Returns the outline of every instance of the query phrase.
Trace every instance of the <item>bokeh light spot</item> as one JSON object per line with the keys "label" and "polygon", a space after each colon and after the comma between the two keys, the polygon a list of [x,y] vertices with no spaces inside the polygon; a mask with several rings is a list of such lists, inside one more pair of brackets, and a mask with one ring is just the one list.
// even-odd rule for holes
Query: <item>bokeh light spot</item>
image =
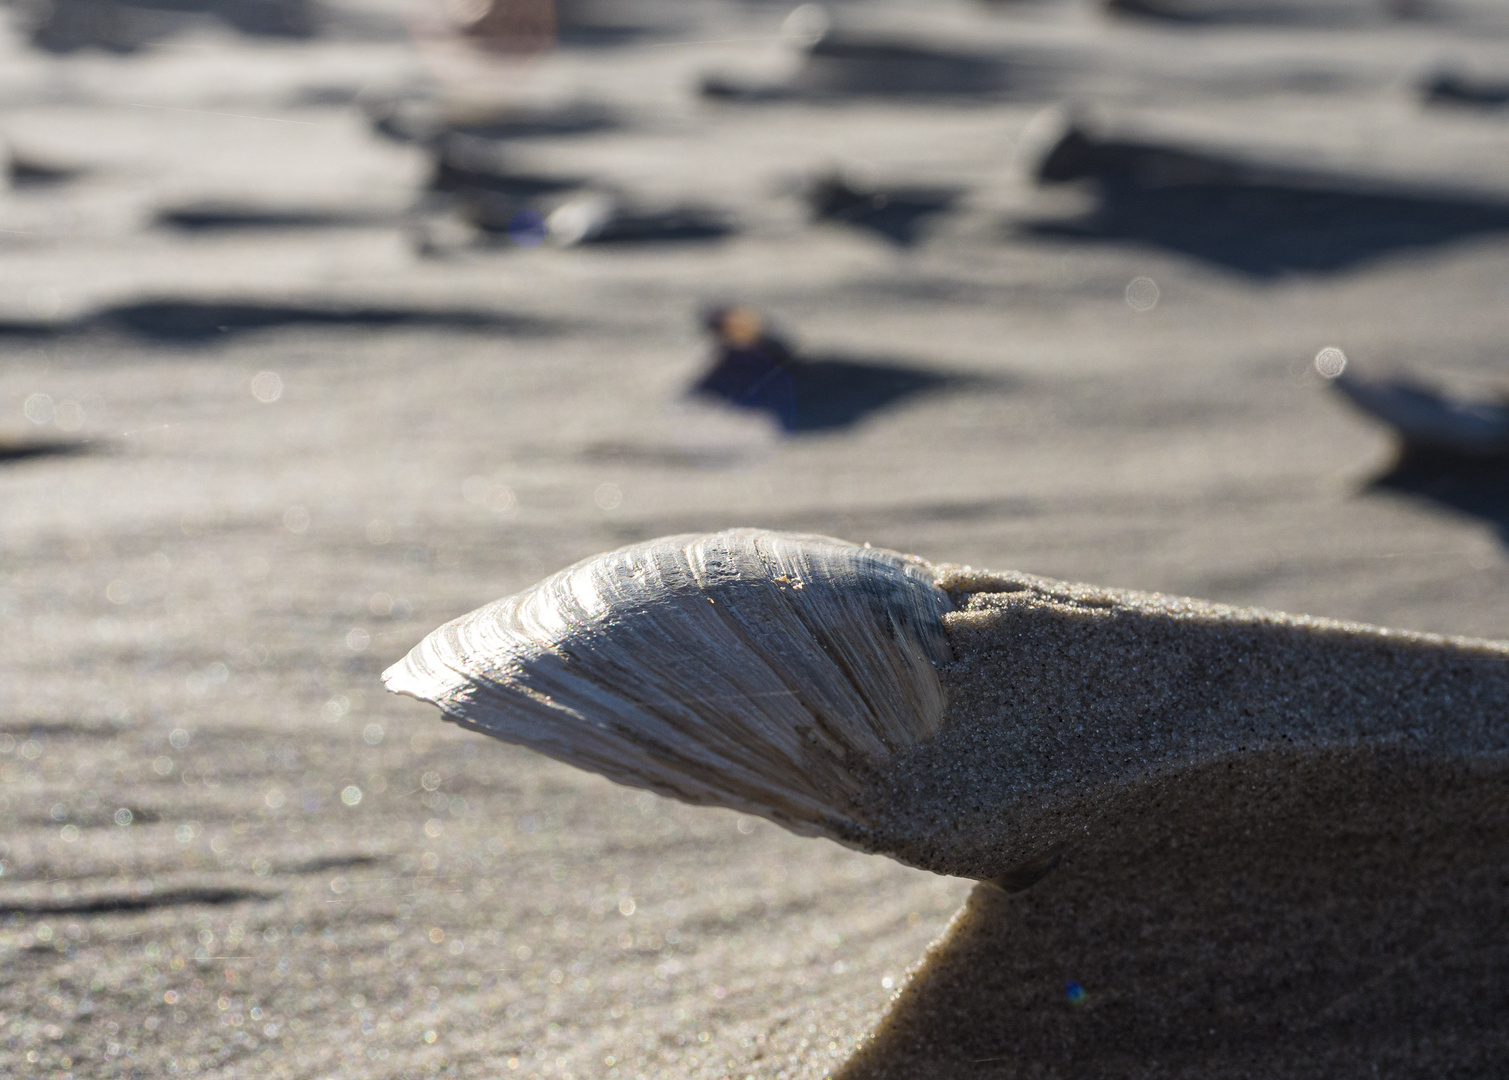
{"label": "bokeh light spot", "polygon": [[602,483],[594,490],[594,501],[599,508],[605,510],[615,509],[621,505],[623,498],[621,489],[613,483]]}
{"label": "bokeh light spot", "polygon": [[49,395],[41,393],[34,393],[25,399],[23,406],[23,412],[27,419],[36,425],[45,425],[53,419],[55,412],[54,404]]}
{"label": "bokeh light spot", "polygon": [[1348,360],[1343,350],[1334,346],[1329,346],[1319,350],[1314,359],[1314,366],[1317,372],[1326,379],[1334,379],[1338,377],[1344,372]]}
{"label": "bokeh light spot", "polygon": [[283,392],[283,384],[279,375],[271,371],[262,371],[251,379],[251,391],[254,397],[261,403],[270,404],[279,400]]}
{"label": "bokeh light spot", "polygon": [[1124,296],[1127,306],[1136,312],[1147,312],[1156,307],[1162,294],[1159,287],[1153,279],[1143,276],[1138,276],[1125,287]]}

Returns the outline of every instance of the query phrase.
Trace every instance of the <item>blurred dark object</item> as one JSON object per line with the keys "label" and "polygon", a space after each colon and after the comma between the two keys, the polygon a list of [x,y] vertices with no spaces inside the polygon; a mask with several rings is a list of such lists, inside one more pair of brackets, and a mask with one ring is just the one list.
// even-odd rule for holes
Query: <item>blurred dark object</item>
{"label": "blurred dark object", "polygon": [[458,31],[480,48],[507,56],[520,57],[539,55],[561,44],[577,48],[620,45],[645,36],[650,30],[635,23],[623,21],[622,5],[585,0],[467,0],[452,4],[450,14]]}
{"label": "blurred dark object", "polygon": [[21,7],[21,22],[33,47],[60,54],[91,48],[121,53],[134,51],[211,19],[250,36],[308,38],[316,31],[313,0],[35,0]]}
{"label": "blurred dark object", "polygon": [[696,242],[722,239],[736,231],[735,223],[727,213],[708,207],[685,205],[655,210],[633,207],[614,193],[598,191],[572,198],[554,208],[543,220],[546,238],[556,246],[569,247],[587,244]]}
{"label": "blurred dark object", "polygon": [[454,6],[460,15],[461,32],[481,48],[508,56],[535,55],[553,47],[557,38],[557,24],[554,0],[485,0]]}
{"label": "blurred dark object", "polygon": [[486,112],[449,113],[435,101],[421,97],[395,97],[368,103],[366,110],[377,133],[400,142],[434,143],[452,136],[496,143],[517,139],[593,134],[620,127],[620,120],[610,109],[589,103],[575,103],[553,108],[510,107]]}
{"label": "blurred dark object", "polygon": [[422,206],[430,211],[447,207],[468,224],[488,232],[516,234],[522,217],[542,220],[559,202],[588,183],[581,177],[539,175],[517,171],[509,165],[507,144],[501,140],[450,131],[431,140],[434,165]]}
{"label": "blurred dark object", "polygon": [[719,398],[737,407],[766,413],[786,431],[796,430],[797,408],[794,382],[791,375],[794,354],[786,342],[768,330],[762,317],[748,307],[734,306],[714,309],[705,315],[704,326],[713,335],[715,352],[711,366],[689,390],[692,395]]}
{"label": "blurred dark object", "polygon": [[0,337],[41,338],[103,331],[158,341],[201,342],[229,338],[236,334],[295,325],[353,327],[440,326],[448,329],[540,333],[553,328],[541,320],[475,309],[326,304],[285,304],[246,300],[210,300],[177,298],[134,301],[110,306],[64,321],[0,321]]}
{"label": "blurred dark object", "polygon": [[768,329],[762,316],[746,306],[716,308],[705,316],[705,326],[714,338],[714,354],[708,370],[689,388],[690,395],[716,398],[740,408],[764,413],[789,434],[839,430],[913,395],[979,380],[902,366],[832,357],[814,358],[799,357],[785,340]]}
{"label": "blurred dark object", "polygon": [[1415,458],[1497,460],[1499,468],[1509,470],[1509,397],[1495,402],[1454,400],[1409,376],[1386,379],[1362,379],[1343,372],[1330,380],[1330,385],[1363,412],[1397,432],[1405,457]]}
{"label": "blurred dark object", "polygon": [[521,199],[573,189],[585,183],[582,179],[537,176],[513,171],[508,162],[508,147],[503,141],[450,132],[433,142],[434,167],[427,189],[437,192],[486,191]]}
{"label": "blurred dark object", "polygon": [[1353,25],[1413,17],[1412,8],[1417,7],[1411,0],[1105,0],[1104,8],[1110,15],[1193,25],[1218,24],[1254,25]]}
{"label": "blurred dark object", "polygon": [[1075,124],[1044,155],[1036,171],[1040,183],[1088,181],[1094,185],[1097,205],[1076,220],[1033,221],[1022,226],[1029,234],[1066,240],[1117,242],[1160,247],[1254,276],[1272,277],[1291,272],[1335,272],[1394,251],[1441,245],[1483,233],[1509,230],[1509,202],[1457,193],[1405,188],[1374,179],[1247,163],[1228,156],[1150,142],[1099,138]]}
{"label": "blurred dark object", "polygon": [[228,202],[207,202],[160,209],[155,216],[156,225],[191,232],[224,230],[338,228],[362,227],[391,223],[389,219],[377,214],[323,209],[278,208]]}
{"label": "blurred dark object", "polygon": [[1453,399],[1411,377],[1361,379],[1343,371],[1330,379],[1331,387],[1361,411],[1392,429],[1399,439],[1397,457],[1389,469],[1370,483],[1371,488],[1415,496],[1491,523],[1509,544],[1509,396],[1495,401],[1466,401]]}
{"label": "blurred dark object", "polygon": [[1465,456],[1449,452],[1407,448],[1402,449],[1393,465],[1368,485],[1375,490],[1394,492],[1426,500],[1441,507],[1482,520],[1495,528],[1502,543],[1509,544],[1509,454],[1499,457]]}
{"label": "blurred dark object", "polygon": [[12,438],[0,436],[0,464],[42,457],[77,455],[88,452],[92,449],[91,444],[81,441],[71,441],[55,439]]}
{"label": "blurred dark object", "polygon": [[1051,67],[1024,54],[971,52],[942,45],[922,44],[912,40],[834,29],[822,9],[809,3],[793,12],[782,31],[789,44],[801,53],[798,69],[787,81],[775,83],[720,75],[705,76],[700,90],[704,96],[747,101],[767,101],[801,98],[824,100],[854,97],[949,97],[996,98],[1026,87],[1041,87]]}
{"label": "blurred dark object", "polygon": [[[421,215],[449,214],[482,233],[506,238],[519,246],[530,247],[546,242],[565,248],[585,244],[689,242],[717,240],[734,233],[737,225],[728,213],[704,206],[641,207],[605,184],[581,176],[551,176],[518,171],[512,162],[511,141],[528,133],[578,133],[613,126],[612,118],[603,111],[585,107],[561,113],[516,114],[441,125],[412,114],[400,130],[429,145],[435,165],[419,208]],[[422,254],[440,254],[445,245],[433,243],[427,233],[419,239]]]}
{"label": "blurred dark object", "polygon": [[1151,143],[1097,138],[1076,123],[1072,123],[1042,158],[1036,170],[1038,183],[1060,183],[1083,179],[1127,181],[1145,187],[1208,183],[1229,184],[1240,180],[1244,171],[1240,164],[1214,155]]}
{"label": "blurred dark object", "polygon": [[807,189],[806,198],[814,220],[841,222],[870,230],[899,246],[910,246],[916,242],[927,217],[946,211],[959,198],[960,191],[950,188],[883,188],[866,178],[842,170],[821,175]]}
{"label": "blurred dark object", "polygon": [[68,182],[80,176],[83,170],[73,167],[43,161],[0,146],[0,157],[4,163],[4,176],[12,188],[44,187]]}
{"label": "blurred dark object", "polygon": [[1509,82],[1477,80],[1454,72],[1441,72],[1425,81],[1421,89],[1423,99],[1427,104],[1486,107],[1498,107],[1509,105]]}
{"label": "blurred dark object", "polygon": [[997,94],[1010,86],[1010,70],[1004,58],[987,54],[969,53],[879,37],[828,31],[807,47],[805,63],[793,82],[793,89],[810,94],[844,96],[971,96]]}

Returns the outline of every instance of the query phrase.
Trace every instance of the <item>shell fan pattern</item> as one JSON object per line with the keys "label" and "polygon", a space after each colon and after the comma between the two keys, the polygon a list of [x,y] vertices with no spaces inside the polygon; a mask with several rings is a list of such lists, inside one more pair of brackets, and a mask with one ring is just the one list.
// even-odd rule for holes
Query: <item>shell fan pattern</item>
{"label": "shell fan pattern", "polygon": [[857,809],[859,795],[893,757],[939,732],[946,703],[936,668],[951,659],[941,617],[952,606],[923,561],[826,537],[741,529],[714,534],[668,537],[631,546],[578,563],[513,596],[493,602],[436,630],[382,676],[389,690],[434,703],[458,723],[618,781],[693,803],[722,806],[769,818],[798,833],[858,844],[869,830]]}

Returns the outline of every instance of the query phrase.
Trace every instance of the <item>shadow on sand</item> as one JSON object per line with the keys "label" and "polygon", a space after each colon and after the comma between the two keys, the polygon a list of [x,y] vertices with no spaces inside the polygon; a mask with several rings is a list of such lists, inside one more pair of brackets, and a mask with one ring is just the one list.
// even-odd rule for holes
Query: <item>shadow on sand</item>
{"label": "shadow on sand", "polygon": [[1112,16],[1186,26],[1355,26],[1412,18],[1421,0],[1105,0],[1104,9]]}
{"label": "shadow on sand", "polygon": [[899,993],[871,1038],[832,1074],[839,1080],[994,1080],[1006,1077],[1196,1077],[1224,1080],[1262,1076],[1307,1080],[1366,1080],[1380,1061],[1409,1076],[1493,1077],[1504,1053],[1504,1028],[1487,996],[1508,991],[1501,872],[1509,847],[1503,765],[1437,760],[1415,749],[1309,751],[1243,748],[1243,752],[1160,776],[1113,796],[1057,867],[1026,888],[979,885]]}
{"label": "shadow on sand", "polygon": [[[11,152],[4,166],[4,177],[12,188],[43,188],[66,183],[78,178],[84,171],[77,168],[45,162]],[[0,146],[0,158],[5,156],[4,148]]]}
{"label": "shadow on sand", "polygon": [[52,322],[0,321],[0,337],[45,337],[99,331],[114,332],[157,341],[199,342],[222,339],[238,333],[291,326],[388,327],[431,327],[454,330],[500,330],[518,333],[544,333],[553,328],[543,321],[479,310],[406,307],[291,305],[245,301],[174,300],[145,301],[112,306],[70,321]]}
{"label": "shadow on sand", "polygon": [[263,229],[268,230],[350,228],[392,224],[392,219],[373,214],[317,209],[277,208],[235,203],[206,203],[197,205],[164,208],[155,215],[155,223],[159,226],[188,232]]}
{"label": "shadow on sand", "polygon": [[433,102],[418,98],[394,98],[370,104],[367,111],[375,132],[394,141],[440,145],[450,139],[475,140],[496,145],[518,139],[596,134],[621,128],[622,123],[618,115],[605,107],[588,103],[576,103],[548,108],[512,107],[501,111],[460,118],[443,119]]}
{"label": "shadow on sand", "polygon": [[790,357],[761,369],[725,361],[713,366],[688,392],[695,396],[716,398],[743,409],[765,413],[789,434],[808,434],[845,429],[875,413],[924,394],[973,388],[1004,387],[1005,383],[976,376],[921,368],[898,362],[837,356]]}
{"label": "shadow on sand", "polygon": [[1427,79],[1421,86],[1421,98],[1427,105],[1490,108],[1509,106],[1509,81],[1480,79],[1472,76],[1454,72],[1442,72]]}
{"label": "shadow on sand", "polygon": [[55,54],[66,54],[93,48],[118,53],[135,52],[181,32],[202,28],[206,21],[214,21],[243,34],[260,37],[309,38],[316,32],[315,9],[310,0],[54,0],[31,5],[22,15],[23,30],[33,47]]}
{"label": "shadow on sand", "polygon": [[852,98],[969,98],[990,100],[1024,93],[1039,97],[1062,77],[1062,61],[1048,53],[1020,50],[1008,54],[970,52],[894,38],[844,32],[827,32],[808,46],[799,69],[784,82],[761,82],[714,74],[703,78],[700,93],[709,98],[751,102],[793,100],[835,101]]}
{"label": "shadow on sand", "polygon": [[20,439],[0,438],[0,465],[43,457],[73,456],[87,453],[95,448],[89,442],[52,439]]}
{"label": "shadow on sand", "polygon": [[917,243],[928,218],[946,212],[960,198],[961,190],[954,188],[896,187],[882,188],[837,174],[829,174],[818,179],[808,189],[806,197],[814,221],[843,223],[867,230],[899,247],[908,247]]}
{"label": "shadow on sand", "polygon": [[1262,169],[1216,155],[1135,141],[1099,141],[1074,128],[1046,156],[1039,169],[1040,182],[1088,181],[1094,184],[1098,204],[1076,220],[1036,220],[1019,225],[1030,235],[1063,240],[1138,244],[1159,247],[1256,277],[1276,277],[1291,272],[1335,273],[1396,251],[1435,247],[1484,233],[1509,231],[1509,202],[1427,191],[1381,191],[1361,178],[1309,175]]}
{"label": "shadow on sand", "polygon": [[1438,451],[1410,448],[1402,451],[1389,469],[1369,482],[1365,491],[1399,493],[1426,500],[1443,507],[1485,521],[1493,526],[1502,542],[1509,546],[1509,454],[1497,457],[1467,456]]}

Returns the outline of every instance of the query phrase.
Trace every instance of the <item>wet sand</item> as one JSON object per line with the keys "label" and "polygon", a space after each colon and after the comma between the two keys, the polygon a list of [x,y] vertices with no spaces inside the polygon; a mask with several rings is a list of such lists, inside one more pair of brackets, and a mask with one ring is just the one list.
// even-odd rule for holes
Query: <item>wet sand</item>
{"label": "wet sand", "polygon": [[[1499,114],[1421,106],[1409,80],[1448,53],[1493,61],[1498,39],[1451,23],[1186,31],[1031,4],[1013,15],[950,7],[928,29],[953,45],[1033,47],[1067,83],[982,102],[852,99],[735,105],[694,96],[701,73],[743,66],[779,75],[781,56],[714,39],[772,36],[784,11],[646,8],[655,35],[573,46],[541,64],[524,89],[539,102],[608,101],[625,119],[619,128],[521,141],[512,150],[521,171],[607,176],[651,207],[702,201],[733,212],[741,228],[717,243],[418,250],[407,214],[431,166],[420,148],[378,137],[353,103],[422,71],[396,21],[301,42],[244,38],[207,27],[146,53],[48,58],[0,38],[0,130],[31,158],[82,168],[77,179],[0,194],[0,442],[60,440],[81,452],[0,460],[0,827],[1,1071],[14,1075],[816,1077],[837,1066],[862,1039],[972,887],[719,811],[692,809],[620,788],[441,723],[432,709],[381,694],[376,675],[435,625],[582,557],[645,537],[746,524],[821,532],[946,560],[1440,633],[1509,638],[1508,510],[1492,499],[1373,486],[1391,463],[1390,440],[1321,391],[1309,361],[1322,346],[1342,346],[1358,369],[1404,367],[1477,391],[1501,377],[1509,239],[1489,229],[1377,237],[1331,268],[1267,249],[1261,268],[1162,228],[1153,201],[1107,204],[1091,188],[1037,189],[1022,166],[1040,112],[1064,93],[1101,100],[1117,133],[1373,181],[1508,200]],[[840,428],[783,438],[680,401],[704,364],[696,319],[706,305],[735,299],[770,311],[810,353],[984,380],[877,409]],[[907,247],[846,221],[813,225],[791,181],[865,161],[889,184],[967,189]],[[1022,1022],[1027,1046],[1087,1017],[1111,1035],[1139,1024],[1135,1008],[1107,1017],[1094,976],[1051,970],[1048,938],[1021,957],[1046,997]],[[329,228],[175,229],[157,213],[207,201],[368,217]],[[1378,914],[1378,942],[1402,941],[1415,911],[1434,912],[1432,848],[1383,848],[1376,880],[1423,872]],[[1154,884],[1163,854],[1126,887],[1166,924],[1184,910]],[[1373,969],[1334,967],[1361,986],[1384,970],[1440,974],[1387,944]],[[1105,896],[1107,882],[1065,867],[1062,897]],[[1205,1051],[1170,1035],[1147,1051],[1195,1063]],[[1464,1025],[1495,991],[1464,973]],[[1125,290],[1139,276],[1157,283],[1157,305],[1134,311]],[[916,12],[883,5],[866,16],[904,28]],[[1058,903],[1037,891],[970,906]],[[41,425],[22,411],[37,394],[53,408]],[[1063,998],[1069,978],[1089,989],[1077,1012]],[[971,913],[952,939],[990,933]],[[1271,851],[1301,836],[1275,823]],[[1075,237],[1033,225],[1077,221]]]}

